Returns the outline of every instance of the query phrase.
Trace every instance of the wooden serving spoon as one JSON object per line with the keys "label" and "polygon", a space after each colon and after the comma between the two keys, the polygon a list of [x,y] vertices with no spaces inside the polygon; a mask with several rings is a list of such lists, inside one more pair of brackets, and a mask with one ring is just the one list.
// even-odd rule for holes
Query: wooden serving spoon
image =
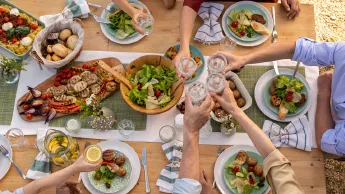
{"label": "wooden serving spoon", "polygon": [[124,76],[120,73],[111,68],[111,67],[102,61],[100,61],[102,60],[98,61],[98,65],[103,69],[112,74],[116,78],[126,85],[129,89],[130,90],[134,89],[133,88],[133,87],[129,80]]}

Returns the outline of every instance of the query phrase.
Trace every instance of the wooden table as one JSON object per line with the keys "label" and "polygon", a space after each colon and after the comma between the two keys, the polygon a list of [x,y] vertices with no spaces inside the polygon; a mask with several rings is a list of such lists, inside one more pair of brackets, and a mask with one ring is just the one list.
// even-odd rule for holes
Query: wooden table
{"label": "wooden table", "polygon": [[[118,45],[108,40],[101,31],[100,26],[93,18],[84,19],[85,41],[83,47],[84,50],[117,51],[126,52],[146,52],[163,53],[169,47],[179,42],[179,17],[182,6],[182,0],[178,0],[173,10],[165,10],[162,0],[142,0],[143,3],[148,6],[155,19],[154,33],[135,44],[129,45]],[[321,194],[326,194],[323,155],[319,150],[313,148],[312,152],[306,152],[295,149],[284,148],[279,150],[289,159],[296,174],[297,180],[301,185],[306,193]],[[302,11],[299,17],[294,20],[288,20],[284,9],[278,4],[262,4],[270,11],[272,5],[276,5],[277,30],[279,34],[278,42],[292,41],[302,36],[315,38],[315,30],[313,5],[302,5]],[[159,189],[155,184],[161,170],[168,162],[162,150],[160,143],[152,143],[126,142],[132,146],[141,158],[141,151],[144,146],[147,146],[148,165],[151,189],[151,193],[159,193]],[[10,0],[27,11],[37,17],[48,14],[58,13],[63,9],[65,1],[27,0]],[[200,154],[201,168],[205,169],[209,176],[213,179],[213,167],[216,160],[216,153],[218,146],[200,145]],[[35,136],[27,136],[32,144],[31,148],[25,152],[18,152],[14,151],[13,159],[25,173],[28,170],[38,152],[34,146]],[[0,182],[0,189],[13,191],[15,189],[21,187],[30,182],[29,180],[22,180],[12,165],[10,170],[6,176]],[[219,45],[208,46],[204,46],[197,42],[191,40],[191,44],[195,45],[207,56],[220,49]],[[263,44],[253,48],[246,48],[238,46],[234,52],[238,54],[244,54],[259,49],[271,44],[269,40]],[[145,192],[144,176],[142,171],[136,187],[132,190],[131,194],[141,194]],[[83,151],[85,142],[97,143],[100,140],[77,139]],[[92,2],[103,5],[109,4],[109,0],[89,0]],[[193,35],[202,22],[200,18],[198,18],[194,28]],[[50,194],[55,193],[55,187],[43,193]],[[53,172],[59,170],[59,167],[53,165]],[[99,16],[102,10],[93,9]],[[89,193],[82,184],[83,193]],[[231,3],[224,3],[226,9]],[[77,179],[78,175],[74,175],[73,179]]]}

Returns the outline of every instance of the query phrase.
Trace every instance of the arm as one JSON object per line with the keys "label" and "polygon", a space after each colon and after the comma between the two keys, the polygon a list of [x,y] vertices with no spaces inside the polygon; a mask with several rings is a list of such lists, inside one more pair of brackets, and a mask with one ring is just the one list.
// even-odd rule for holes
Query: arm
{"label": "arm", "polygon": [[113,0],[113,3],[117,5],[117,6],[131,17],[133,18],[134,14],[138,12],[140,10],[138,10],[131,6],[127,0]]}

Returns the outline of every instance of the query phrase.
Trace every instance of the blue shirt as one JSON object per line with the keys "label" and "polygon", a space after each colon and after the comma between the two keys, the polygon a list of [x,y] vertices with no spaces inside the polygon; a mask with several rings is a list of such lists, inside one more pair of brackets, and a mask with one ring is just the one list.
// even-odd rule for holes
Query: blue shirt
{"label": "blue shirt", "polygon": [[196,180],[185,178],[181,178],[183,179],[176,179],[174,185],[172,194],[200,194],[202,190],[202,187],[200,183]]}
{"label": "blue shirt", "polygon": [[330,129],[325,132],[322,137],[321,144],[321,149],[326,152],[338,155],[345,155],[345,41],[332,43],[330,42],[317,42],[313,40],[305,38],[301,38],[296,41],[296,46],[294,55],[292,60],[299,61],[303,62],[305,65],[314,66],[325,66],[334,65],[335,67],[333,74],[332,85],[332,103],[334,111],[340,120],[335,121],[335,129]]}

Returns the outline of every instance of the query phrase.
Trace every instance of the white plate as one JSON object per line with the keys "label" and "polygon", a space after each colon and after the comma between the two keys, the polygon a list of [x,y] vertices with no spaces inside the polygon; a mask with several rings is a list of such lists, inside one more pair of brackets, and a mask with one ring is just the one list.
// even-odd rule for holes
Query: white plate
{"label": "white plate", "polygon": [[[98,145],[103,149],[101,150],[111,149],[115,149],[120,151],[124,153],[129,159],[131,161],[132,169],[131,179],[127,187],[122,190],[115,193],[113,194],[126,194],[130,192],[134,187],[137,183],[140,175],[141,167],[140,161],[138,156],[134,149],[132,147],[125,143],[117,140],[107,140],[109,141],[104,141],[97,144]],[[83,183],[88,190],[93,194],[104,194],[103,192],[99,191],[92,186],[88,178],[88,174],[86,172],[82,173],[82,179]]]}
{"label": "white plate", "polygon": [[[106,27],[104,26],[107,24],[102,24],[101,22],[100,26],[103,33],[108,39],[116,43],[121,44],[129,44],[134,43],[142,39],[145,35],[138,33],[136,35],[127,37],[128,38],[122,39],[123,40],[117,38],[107,31]],[[148,12],[149,15],[150,13],[150,12],[148,8],[141,2],[136,0],[129,0],[129,3],[134,3],[139,5],[146,9]],[[107,11],[104,10],[101,15],[102,18],[106,18]],[[113,6],[118,7],[113,3],[111,3],[107,5],[109,6]]]}
{"label": "white plate", "polygon": [[[260,155],[260,154],[257,150],[257,149],[251,146],[245,145],[234,145],[236,146],[232,146],[223,151],[222,153],[217,159],[214,169],[214,176],[216,181],[217,187],[220,191],[221,193],[226,194],[232,194],[232,193],[227,186],[223,177],[224,177],[223,172],[224,172],[223,168],[225,164],[232,155],[236,154],[240,151],[242,150],[249,151],[256,153]],[[270,191],[270,187],[268,187],[268,189],[263,193],[266,194]]]}
{"label": "white plate", "polygon": [[[267,116],[271,119],[276,121],[283,122],[290,122],[301,116],[306,114],[311,106],[311,97],[307,96],[307,105],[305,109],[299,114],[293,116],[289,116],[284,119],[279,119],[277,114],[272,111],[266,104],[264,98],[264,92],[262,92],[262,91],[270,80],[277,76],[276,75],[274,69],[272,69],[261,76],[257,82],[255,88],[254,94],[256,103],[260,110]],[[297,73],[296,76],[299,80],[303,82],[308,91],[308,92],[309,96],[311,94],[311,89],[308,83],[304,77],[301,74]],[[280,68],[279,71],[281,75],[293,75],[294,71],[293,69]]]}
{"label": "white plate", "polygon": [[[273,30],[273,21],[271,13],[262,5],[258,3],[250,1],[242,1],[232,5],[224,12],[222,20],[222,26],[223,30],[227,37],[236,42],[237,45],[239,45],[247,47],[251,47],[259,45],[266,41],[270,36]],[[264,36],[264,35],[259,39],[255,41],[251,42],[248,42],[239,40],[232,35],[229,31],[230,30],[227,26],[227,17],[231,10],[235,9],[239,6],[243,6],[244,5],[252,5],[257,7],[264,12],[267,17],[267,27],[270,33],[270,35]]]}
{"label": "white plate", "polygon": [[[11,165],[11,163],[8,158],[7,158],[3,155],[0,152],[0,180],[6,175]],[[0,135],[0,145],[3,145],[8,151],[11,158],[12,160],[12,150],[10,145],[7,139],[2,135]]]}

